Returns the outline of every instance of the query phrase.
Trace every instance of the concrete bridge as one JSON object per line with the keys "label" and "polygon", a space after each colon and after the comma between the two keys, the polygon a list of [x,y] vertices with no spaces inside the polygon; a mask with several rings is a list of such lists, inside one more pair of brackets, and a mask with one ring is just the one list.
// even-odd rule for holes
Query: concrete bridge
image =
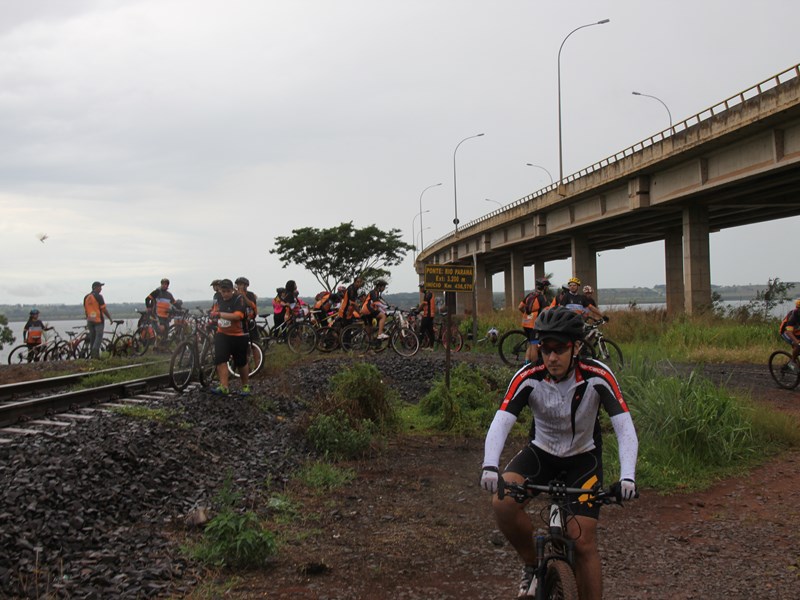
{"label": "concrete bridge", "polygon": [[556,183],[466,224],[420,251],[415,267],[421,275],[425,264],[472,264],[475,268],[475,293],[456,294],[457,313],[475,305],[479,314],[492,310],[492,274],[504,272],[506,305],[514,307],[524,295],[524,268],[532,265],[535,278],[545,275],[545,262],[572,258],[573,273],[587,283],[603,288],[597,280],[596,253],[663,239],[668,312],[697,312],[711,305],[709,233],[730,227],[800,215],[800,65],[796,65],[663,131]]}

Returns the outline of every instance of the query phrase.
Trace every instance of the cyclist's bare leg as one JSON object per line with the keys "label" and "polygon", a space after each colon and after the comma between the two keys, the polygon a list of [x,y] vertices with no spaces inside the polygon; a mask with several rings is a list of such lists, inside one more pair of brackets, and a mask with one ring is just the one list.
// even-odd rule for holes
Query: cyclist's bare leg
{"label": "cyclist's bare leg", "polygon": [[377,317],[378,327],[378,331],[377,335],[379,336],[383,334],[386,321],[386,314],[384,313],[379,313]]}
{"label": "cyclist's bare leg", "polygon": [[240,376],[242,387],[249,385],[249,364],[246,364],[238,368],[238,371]]}
{"label": "cyclist's bare leg", "polygon": [[[493,509],[498,527],[509,542],[515,549],[526,565],[537,565],[537,560],[533,536],[533,525],[530,517],[525,510],[528,502],[518,503],[512,497],[507,496],[501,501],[496,494],[492,502]],[[506,472],[502,476],[506,482],[520,483],[524,482],[524,477],[516,473]]]}
{"label": "cyclist's bare leg", "polygon": [[529,343],[528,347],[526,351],[526,359],[530,364],[535,364],[538,359],[538,345],[532,344]]}
{"label": "cyclist's bare leg", "polygon": [[602,583],[601,562],[597,545],[597,519],[585,516],[577,516],[568,523],[568,533],[575,541],[575,571],[580,600],[602,600]]}

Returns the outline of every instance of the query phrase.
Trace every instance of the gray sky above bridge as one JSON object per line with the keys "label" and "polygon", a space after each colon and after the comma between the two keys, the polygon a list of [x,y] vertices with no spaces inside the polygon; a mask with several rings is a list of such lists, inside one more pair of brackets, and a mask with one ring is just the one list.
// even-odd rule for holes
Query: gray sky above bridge
{"label": "gray sky above bridge", "polygon": [[[297,279],[302,294],[314,294],[320,286],[298,266],[284,269],[269,251],[275,237],[302,226],[326,227],[351,220],[359,227],[399,228],[409,243],[414,225],[419,239],[419,197],[425,187],[442,182],[423,195],[423,238],[427,244],[453,230],[453,152],[462,138],[485,132],[458,149],[458,215],[462,224],[547,185],[558,174],[557,53],[563,38],[576,27],[609,17],[610,23],[577,31],[564,45],[561,60],[564,173],[573,173],[669,126],[667,110],[656,100],[630,94],[634,90],[661,98],[677,122],[797,63],[800,4],[792,0],[732,4],[728,1],[594,0],[548,3],[531,0],[297,0],[290,2],[243,0],[0,0],[0,254],[3,264],[0,303],[79,303],[93,279],[105,281],[107,301],[139,301],[167,275],[177,296],[190,299],[206,298],[212,277],[247,275],[255,292],[266,297],[289,278]],[[772,276],[800,281],[800,269],[789,248],[799,225],[797,219],[716,233],[711,239],[713,284],[758,283]],[[665,281],[661,244],[604,253],[598,259],[598,287],[651,286]],[[409,259],[394,271],[389,291],[413,291],[417,281]],[[568,260],[546,265],[560,283],[571,275]]]}

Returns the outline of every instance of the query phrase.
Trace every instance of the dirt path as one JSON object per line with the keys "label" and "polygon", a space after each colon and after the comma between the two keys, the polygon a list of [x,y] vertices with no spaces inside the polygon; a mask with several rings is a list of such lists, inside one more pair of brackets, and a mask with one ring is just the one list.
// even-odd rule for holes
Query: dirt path
{"label": "dirt path", "polygon": [[[482,440],[421,439],[412,437],[397,443],[377,462],[354,465],[360,473],[358,484],[333,496],[315,500],[306,515],[320,535],[285,548],[273,570],[249,576],[228,592],[230,598],[344,599],[386,597],[401,599],[492,599],[513,597],[519,569],[518,559],[495,527],[487,495],[476,486],[482,457]],[[644,488],[642,499],[623,508],[605,508],[599,525],[606,599],[703,599],[800,598],[800,508],[794,496],[800,485],[800,450],[770,461],[764,467],[744,478],[724,481],[699,494],[660,496]],[[765,394],[757,400],[797,415],[800,394],[761,386]],[[751,383],[746,369],[739,370],[743,385]],[[730,367],[725,374],[731,384]]]}

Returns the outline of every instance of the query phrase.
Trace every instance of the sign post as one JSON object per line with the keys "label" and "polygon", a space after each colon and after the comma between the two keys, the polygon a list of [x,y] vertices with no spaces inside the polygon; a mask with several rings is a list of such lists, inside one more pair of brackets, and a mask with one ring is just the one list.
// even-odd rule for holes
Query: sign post
{"label": "sign post", "polygon": [[451,344],[450,333],[452,324],[451,316],[455,309],[455,292],[472,292],[474,287],[474,267],[470,265],[430,265],[426,264],[424,272],[424,283],[426,291],[441,291],[445,292],[447,312],[445,326],[445,331],[442,336],[444,341],[446,353],[445,368],[445,385],[449,392],[450,386],[450,375],[451,361],[450,348]]}

